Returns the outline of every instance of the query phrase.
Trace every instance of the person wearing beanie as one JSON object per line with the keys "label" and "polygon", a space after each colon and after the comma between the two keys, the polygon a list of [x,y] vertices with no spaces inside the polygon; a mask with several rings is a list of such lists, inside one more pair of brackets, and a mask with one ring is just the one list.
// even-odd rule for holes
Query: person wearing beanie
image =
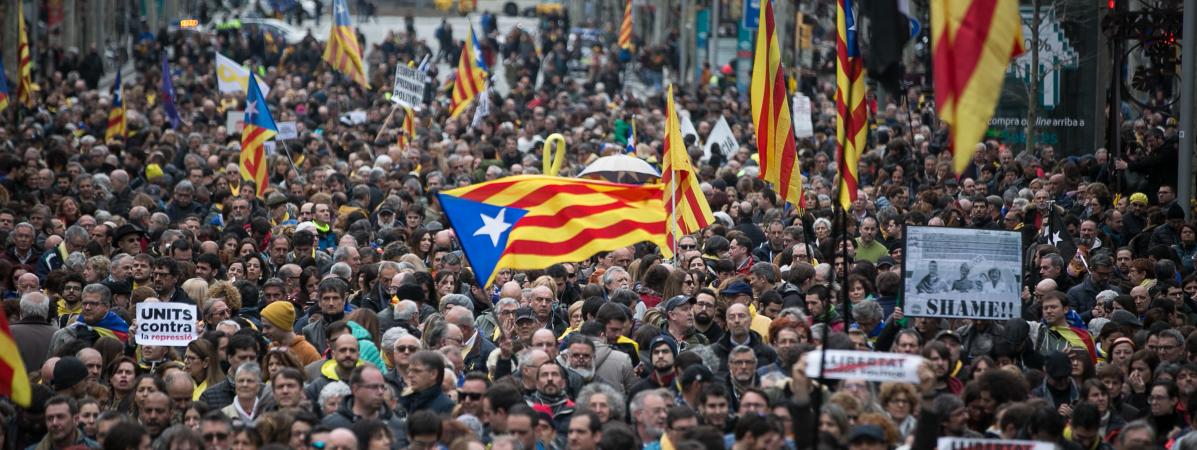
{"label": "person wearing beanie", "polygon": [[678,352],[678,343],[671,337],[663,333],[654,337],[649,345],[648,351],[651,363],[651,372],[632,387],[628,394],[629,399],[641,391],[662,388],[666,388],[676,391],[675,382],[678,372],[675,366],[675,362]]}
{"label": "person wearing beanie", "polygon": [[295,308],[288,302],[276,301],[267,305],[261,312],[262,333],[272,341],[272,348],[286,348],[297,357],[300,363],[304,366],[320,360],[321,356],[314,346],[303,337],[294,332],[294,324],[296,317]]}
{"label": "person wearing beanie", "polygon": [[60,359],[54,367],[52,378],[52,386],[57,394],[75,398],[81,398],[87,393],[89,386],[86,382],[88,377],[88,373],[86,365],[80,360],[73,356],[67,356]]}

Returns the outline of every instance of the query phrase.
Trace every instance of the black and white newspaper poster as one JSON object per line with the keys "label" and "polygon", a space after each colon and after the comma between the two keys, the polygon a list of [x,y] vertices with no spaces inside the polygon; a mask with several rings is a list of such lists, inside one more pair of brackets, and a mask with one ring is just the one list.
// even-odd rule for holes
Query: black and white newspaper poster
{"label": "black and white newspaper poster", "polygon": [[1002,320],[1021,316],[1020,290],[1022,274],[1021,233],[1010,231],[937,227],[908,227],[906,231],[904,278],[904,311],[906,315],[916,317],[963,318],[971,319]]}

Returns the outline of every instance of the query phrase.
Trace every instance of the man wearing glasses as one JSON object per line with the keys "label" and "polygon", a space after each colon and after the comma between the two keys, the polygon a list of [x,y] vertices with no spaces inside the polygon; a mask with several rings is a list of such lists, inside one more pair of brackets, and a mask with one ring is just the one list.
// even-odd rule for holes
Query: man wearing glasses
{"label": "man wearing glasses", "polygon": [[168,256],[163,256],[155,260],[152,279],[153,281],[153,286],[159,297],[165,301],[177,303],[192,304],[196,304],[182,289],[178,289],[177,286],[180,270],[177,262],[172,258]]}
{"label": "man wearing glasses", "polygon": [[330,428],[347,428],[352,427],[354,423],[366,420],[377,420],[382,422],[390,429],[398,444],[398,448],[403,448],[407,446],[405,428],[403,423],[385,404],[384,390],[390,389],[379,369],[370,364],[362,364],[355,368],[349,378],[351,390],[351,395],[345,397],[336,412],[325,417],[321,424]]}

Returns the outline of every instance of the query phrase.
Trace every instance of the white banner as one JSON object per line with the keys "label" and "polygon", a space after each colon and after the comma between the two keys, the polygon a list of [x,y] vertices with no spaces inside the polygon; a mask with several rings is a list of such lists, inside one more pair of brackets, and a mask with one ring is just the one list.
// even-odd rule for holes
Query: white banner
{"label": "white banner", "polygon": [[426,74],[418,70],[408,67],[403,64],[396,65],[395,78],[392,95],[392,101],[406,107],[417,109],[422,108],[425,87],[428,80]]}
{"label": "white banner", "polygon": [[704,148],[704,161],[709,160],[712,154],[719,154],[727,158],[734,154],[738,151],[739,145],[725,117],[721,116],[719,120],[712,129],[706,141]]}
{"label": "white banner", "polygon": [[[237,93],[235,92],[247,93],[247,85],[250,72],[249,69],[235,62],[231,59],[219,53],[216,53],[216,68],[218,79],[218,85],[220,93]],[[259,78],[255,78],[261,92],[264,96],[268,95],[270,90],[268,85]]]}
{"label": "white banner", "polygon": [[184,346],[197,338],[197,309],[195,305],[167,302],[141,302],[136,305],[136,327],[135,342],[139,345]]}
{"label": "white banner", "polygon": [[1021,233],[1013,231],[935,227],[907,227],[904,252],[904,311],[907,316],[920,317],[961,318],[989,320],[1003,320],[1021,316],[1020,290],[1022,275]]}
{"label": "white banner", "polygon": [[947,437],[939,437],[937,444],[937,450],[1053,450],[1056,448],[1054,444],[1043,442],[1019,440],[987,439]]}
{"label": "white banner", "polygon": [[793,99],[793,111],[795,134],[796,138],[806,138],[813,137],[814,133],[812,119],[812,107],[810,98],[798,93]]}
{"label": "white banner", "polygon": [[286,122],[277,122],[276,125],[278,131],[276,136],[278,140],[282,140],[297,139],[298,137],[297,123],[293,121],[288,121]]}
{"label": "white banner", "polygon": [[697,130],[691,120],[689,111],[683,110],[678,110],[678,114],[680,118],[680,129],[682,136],[693,135],[698,143],[699,140],[699,136]]}
{"label": "white banner", "polygon": [[850,379],[862,379],[867,381],[919,383],[918,369],[923,360],[922,356],[905,354],[842,350],[827,350],[821,361],[820,350],[815,350],[806,354],[806,375],[811,378],[820,377],[820,363],[825,364],[826,368],[822,374],[825,378],[845,380]]}
{"label": "white banner", "polygon": [[240,134],[244,126],[244,111],[233,111],[231,110],[227,112],[226,121],[226,133],[229,135],[233,135]]}

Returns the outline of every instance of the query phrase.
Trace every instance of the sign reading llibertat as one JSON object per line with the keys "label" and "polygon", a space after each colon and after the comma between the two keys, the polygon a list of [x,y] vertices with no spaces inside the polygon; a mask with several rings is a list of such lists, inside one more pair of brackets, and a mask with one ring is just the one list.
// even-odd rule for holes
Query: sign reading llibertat
{"label": "sign reading llibertat", "polygon": [[1022,275],[1021,233],[1012,231],[935,227],[907,227],[904,254],[904,311],[907,316],[1001,320],[1021,316],[1020,290]]}

